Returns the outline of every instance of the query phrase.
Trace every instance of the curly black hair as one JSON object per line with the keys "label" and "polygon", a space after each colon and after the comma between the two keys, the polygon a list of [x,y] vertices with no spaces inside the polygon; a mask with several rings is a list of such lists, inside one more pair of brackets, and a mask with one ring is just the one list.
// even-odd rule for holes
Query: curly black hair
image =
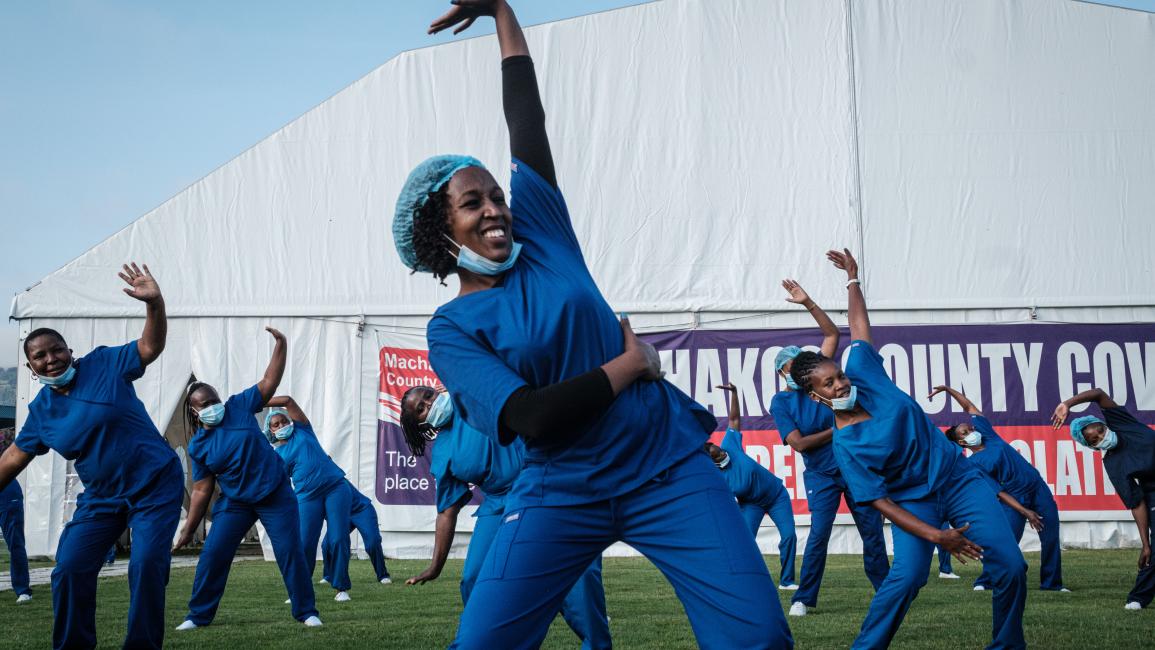
{"label": "curly black hair", "polygon": [[451,238],[447,209],[447,183],[438,190],[429,193],[423,205],[414,206],[413,231],[413,245],[417,263],[432,272],[444,286],[444,279],[456,271],[457,261],[449,249]]}
{"label": "curly black hair", "polygon": [[958,433],[958,423],[944,430],[944,433],[947,437],[952,443],[957,442],[958,438],[956,437]]}
{"label": "curly black hair", "polygon": [[810,392],[812,388],[809,377],[819,365],[826,362],[833,360],[821,354],[809,351],[802,351],[793,360],[790,372],[791,377],[796,384],[805,392]]}
{"label": "curly black hair", "polygon": [[403,394],[401,401],[400,423],[407,446],[414,456],[423,456],[428,442],[424,434],[430,428],[425,423],[419,422],[414,411],[407,407],[410,397],[417,397],[418,393],[435,390],[429,386],[419,385],[411,388]]}

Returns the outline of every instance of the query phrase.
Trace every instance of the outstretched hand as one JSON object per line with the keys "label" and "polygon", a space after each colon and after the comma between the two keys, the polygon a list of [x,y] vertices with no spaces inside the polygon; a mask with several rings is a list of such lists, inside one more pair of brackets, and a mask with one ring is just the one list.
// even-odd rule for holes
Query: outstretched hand
{"label": "outstretched hand", "polygon": [[833,250],[829,250],[826,255],[827,259],[838,269],[846,271],[848,279],[856,279],[858,276],[858,263],[848,249],[845,248],[841,251]]}
{"label": "outstretched hand", "polygon": [[791,303],[798,304],[805,304],[810,298],[807,293],[798,282],[792,279],[788,278],[782,281],[782,286],[789,294],[786,300]]}
{"label": "outstretched hand", "polygon": [[958,528],[948,528],[941,531],[938,537],[937,544],[946,550],[965,565],[967,558],[981,561],[983,557],[983,549],[966,538],[964,534],[970,527],[970,523]]}
{"label": "outstretched hand", "polygon": [[1037,532],[1041,532],[1043,530],[1044,526],[1042,518],[1037,512],[1028,509],[1025,515],[1025,517],[1031,528]]}
{"label": "outstretched hand", "polygon": [[944,385],[940,385],[934,387],[930,393],[928,394],[927,399],[932,398],[937,395],[946,392],[950,389]]}
{"label": "outstretched hand", "polygon": [[147,264],[143,265],[143,271],[134,261],[130,264],[124,264],[118,275],[129,286],[122,290],[129,296],[146,303],[161,298],[161,292],[155,279],[151,274]]}
{"label": "outstretched hand", "polygon": [[420,585],[434,580],[438,578],[440,572],[434,572],[432,569],[428,568],[418,575],[407,579],[405,583],[408,586]]}
{"label": "outstretched hand", "polygon": [[266,330],[276,341],[281,342],[285,342],[286,338],[284,334],[275,328],[271,326],[266,326]]}
{"label": "outstretched hand", "polygon": [[721,390],[725,392],[737,392],[736,387],[731,383],[727,383],[725,384],[716,386],[716,388]]}
{"label": "outstretched hand", "polygon": [[454,35],[461,33],[473,25],[477,18],[483,16],[494,16],[500,5],[504,3],[504,0],[450,0],[454,7],[449,11],[432,22],[427,33],[431,35],[436,34],[449,28],[458,25],[453,31]]}
{"label": "outstretched hand", "polygon": [[1069,408],[1065,403],[1061,403],[1055,408],[1051,419],[1053,427],[1056,430],[1060,428],[1064,423],[1069,413]]}

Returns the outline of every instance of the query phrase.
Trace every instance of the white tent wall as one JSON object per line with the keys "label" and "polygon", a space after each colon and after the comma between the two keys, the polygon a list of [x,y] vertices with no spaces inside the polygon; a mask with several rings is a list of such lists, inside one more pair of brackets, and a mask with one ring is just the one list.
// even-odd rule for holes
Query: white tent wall
{"label": "white tent wall", "polygon": [[[783,301],[778,279],[797,276],[824,306],[845,308],[843,284],[821,256],[828,247],[846,245],[860,252],[875,323],[1002,323],[1034,319],[1073,322],[1155,322],[1150,256],[1143,249],[1155,236],[1155,145],[1155,16],[1067,0],[878,2],[838,0],[666,0],[528,29],[559,176],[592,272],[614,308],[631,311],[638,329],[799,327],[810,321]],[[42,324],[60,328],[78,352],[138,336],[142,306],[122,295],[114,270],[128,259],[150,262],[164,289],[172,321],[169,348],[137,388],[162,429],[192,372],[226,392],[239,391],[259,378],[271,347],[263,325],[282,327],[292,343],[283,391],[295,395],[316,423],[323,442],[362,492],[373,495],[376,474],[378,328],[422,328],[431,312],[456,292],[424,276],[411,276],[394,255],[390,226],[397,191],[413,164],[433,153],[470,152],[485,161],[506,185],[509,154],[501,110],[498,48],[492,36],[404,52],[19,295],[11,308],[24,333]],[[36,460],[26,474],[30,551],[50,553],[60,532],[66,462],[54,454]],[[433,508],[381,507],[379,512],[389,554],[429,557]],[[1063,526],[1068,544],[1111,545],[1126,541],[1127,525],[1105,521]],[[841,526],[833,542],[838,550],[857,551],[857,537]],[[34,387],[22,375],[18,416],[22,422]],[[264,261],[269,250],[293,261],[273,270]]]}

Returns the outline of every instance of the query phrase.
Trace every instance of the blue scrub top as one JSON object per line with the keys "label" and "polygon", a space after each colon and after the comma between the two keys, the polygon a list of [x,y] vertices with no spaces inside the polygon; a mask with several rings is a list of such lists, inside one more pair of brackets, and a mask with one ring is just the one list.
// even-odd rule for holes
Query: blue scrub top
{"label": "blue scrub top", "polygon": [[[783,445],[786,445],[786,437],[796,429],[802,436],[808,436],[832,428],[834,424],[834,415],[831,409],[816,402],[803,392],[788,389],[775,394],[771,403],[771,413],[779,432]],[[802,453],[804,458],[806,471],[812,471],[831,477],[837,477],[839,472],[832,444],[826,444]]]}
{"label": "blue scrub top", "polygon": [[971,461],[997,482],[1001,490],[1005,491],[1022,503],[1034,494],[1039,485],[1044,483],[1037,470],[1009,444],[1002,440],[993,426],[985,416],[975,415],[971,417],[975,428],[982,434],[985,450],[973,453],[970,457]]}
{"label": "blue scrub top", "polygon": [[289,479],[285,464],[269,444],[254,415],[265,407],[259,388],[255,385],[225,401],[225,414],[220,425],[210,428],[199,427],[188,446],[188,454],[191,461],[193,481],[198,481],[215,475],[223,496],[229,499],[247,503],[258,503]]}
{"label": "blue scrub top", "polygon": [[299,499],[311,499],[325,494],[334,486],[345,480],[345,473],[328,455],[321,446],[310,424],[294,421],[293,434],[281,444],[274,446],[275,451],[285,463],[295,491]]}
{"label": "blue scrub top", "polygon": [[442,512],[454,505],[470,492],[470,484],[477,485],[485,498],[474,517],[504,513],[506,497],[522,469],[524,454],[523,442],[519,439],[504,447],[478,431],[459,417],[454,417],[448,427],[442,429],[433,443],[431,453],[431,472],[435,478],[437,511]]}
{"label": "blue scrub top", "polygon": [[[1121,500],[1127,508],[1133,509],[1145,501],[1145,494],[1155,493],[1155,431],[1139,421],[1123,407],[1102,409],[1106,426],[1117,433],[1118,443],[1114,449],[1104,453],[1103,460],[1104,467]],[[1148,508],[1155,504],[1147,503]]]}
{"label": "blue scrub top", "polygon": [[[514,239],[524,245],[520,257],[496,287],[458,297],[439,308],[426,329],[432,366],[454,399],[456,414],[488,437],[498,441],[500,412],[510,395],[522,386],[543,387],[567,380],[596,368],[623,353],[623,338],[618,319],[601,294],[586,265],[561,192],[515,158],[511,184]],[[667,381],[636,381],[620,393],[601,418],[572,443],[562,448],[527,444],[525,467],[510,496],[510,508],[534,505],[578,505],[626,494],[692,453],[698,453],[717,422],[711,414]]]}
{"label": "blue scrub top", "polygon": [[752,503],[768,511],[785,491],[784,482],[749,456],[744,451],[741,431],[728,427],[720,446],[729,456],[730,464],[721,470],[727,484],[737,500],[741,503]]}
{"label": "blue scrub top", "polygon": [[42,455],[53,449],[73,464],[85,488],[78,500],[128,500],[149,487],[158,474],[179,460],[153,423],[141,401],[137,398],[132,382],[145,373],[136,341],[117,347],[97,347],[87,355],[78,359],[76,377],[66,395],[46,387],[41,390],[29,405],[28,417],[14,444],[29,454]]}
{"label": "blue scrub top", "polygon": [[[852,342],[845,372],[857,390],[857,403],[870,413],[871,419],[836,429],[833,444],[838,465],[855,501],[864,503],[887,497],[895,501],[921,499],[942,488],[962,456],[960,447],[950,441],[932,422],[915,400],[895,386],[886,373],[880,356],[869,342],[858,340]],[[973,465],[967,463],[966,468],[979,473]]]}

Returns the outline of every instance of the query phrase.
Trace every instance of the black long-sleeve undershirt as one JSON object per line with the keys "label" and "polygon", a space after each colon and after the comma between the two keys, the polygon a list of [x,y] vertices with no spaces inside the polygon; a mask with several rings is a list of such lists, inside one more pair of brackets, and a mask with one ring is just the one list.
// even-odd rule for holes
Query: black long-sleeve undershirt
{"label": "black long-sleeve undershirt", "polygon": [[502,60],[503,106],[510,137],[510,149],[513,156],[528,165],[551,185],[557,187],[556,174],[545,125],[545,113],[540,97],[533,61],[529,55],[516,55]]}
{"label": "black long-sleeve undershirt", "polygon": [[507,445],[517,435],[532,444],[549,445],[564,445],[573,441],[609,408],[615,397],[609,378],[600,367],[568,380],[540,388],[523,387],[515,391],[505,402],[500,415],[500,441]]}

